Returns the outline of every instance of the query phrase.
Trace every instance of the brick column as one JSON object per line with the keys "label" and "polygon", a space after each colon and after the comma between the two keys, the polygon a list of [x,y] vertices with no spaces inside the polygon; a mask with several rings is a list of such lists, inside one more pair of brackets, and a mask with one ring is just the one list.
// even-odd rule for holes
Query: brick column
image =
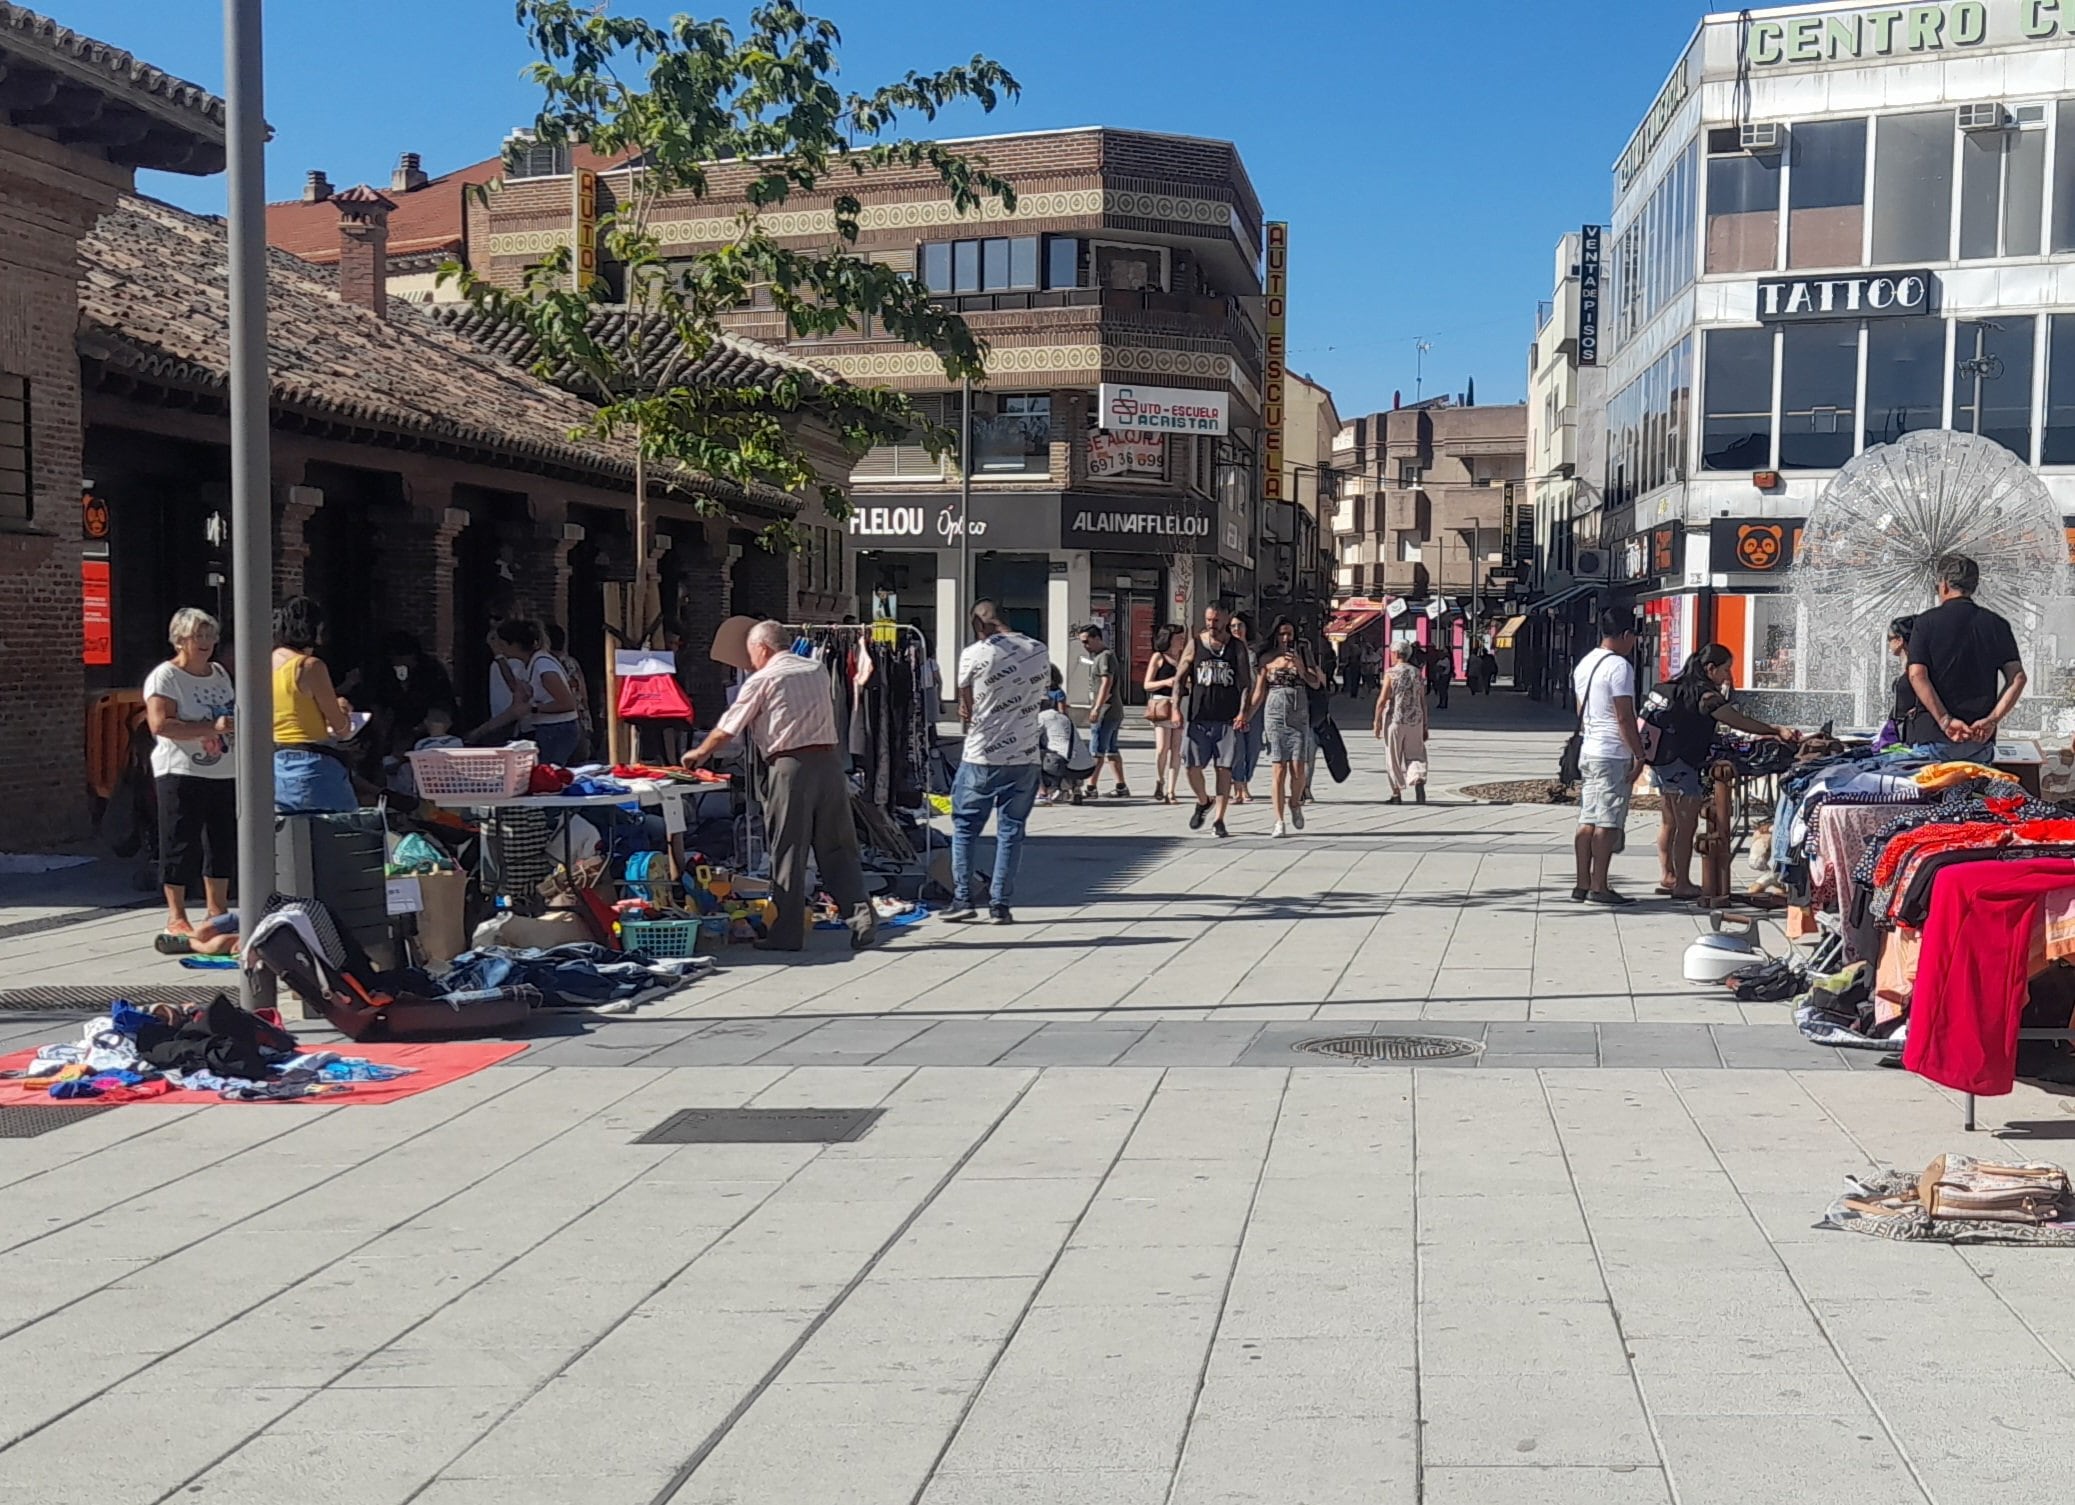
{"label": "brick column", "polygon": [[276,603],[304,594],[306,566],[310,550],[306,535],[307,526],[324,503],[325,497],[322,489],[301,485],[278,488],[274,509],[274,555],[273,584]]}
{"label": "brick column", "polygon": [[571,551],[586,536],[582,525],[568,522],[566,507],[544,505],[531,529],[510,539],[514,546],[513,579],[519,612],[541,621],[551,620],[566,627]]}
{"label": "brick column", "polygon": [[732,592],[730,605],[736,614],[756,612],[781,621],[792,620],[795,614],[794,561],[789,553],[773,552],[756,543],[744,544],[731,569]]}
{"label": "brick column", "polygon": [[416,634],[427,651],[451,669],[456,663],[456,539],[472,520],[467,510],[449,507],[434,513],[415,509],[392,531],[393,542],[386,555],[396,574],[391,584],[397,604],[397,625]]}
{"label": "brick column", "polygon": [[711,725],[724,707],[728,669],[711,661],[710,650],[717,628],[731,613],[725,525],[709,524],[696,541],[680,540],[673,551],[678,561],[681,596],[678,610],[687,643],[680,664],[680,680],[688,687],[701,725]]}

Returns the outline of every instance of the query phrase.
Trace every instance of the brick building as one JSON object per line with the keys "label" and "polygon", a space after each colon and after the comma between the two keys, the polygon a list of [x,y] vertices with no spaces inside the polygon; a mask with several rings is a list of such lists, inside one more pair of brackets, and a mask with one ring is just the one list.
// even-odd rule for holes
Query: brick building
{"label": "brick building", "polygon": [[222,104],[206,92],[18,6],[0,2],[0,829],[8,846],[31,847],[81,836],[85,827],[82,631],[82,435],[79,358],[74,347],[80,296],[79,242],[132,185],[137,168],[196,173],[220,171],[224,161]]}
{"label": "brick building", "polygon": [[[863,203],[860,252],[923,278],[990,345],[990,378],[976,400],[972,539],[977,591],[1002,602],[1011,621],[1048,642],[1062,667],[1078,657],[1072,626],[1107,619],[1141,661],[1155,624],[1217,598],[1252,599],[1263,357],[1259,310],[1263,226],[1260,205],[1230,143],[1091,127],[955,143],[1017,186],[1018,206],[958,218],[933,172],[900,168],[831,182]],[[848,527],[821,529],[794,569],[835,582],[850,612],[892,596],[897,614],[954,643],[959,479],[956,466],[913,443],[881,446],[856,465]],[[573,176],[567,154],[538,147],[521,153],[485,202],[469,202],[464,240],[475,269],[507,285],[576,231],[575,190],[595,184],[595,206],[608,211],[628,189],[625,172]],[[781,316],[764,302],[741,310],[734,326],[751,339],[790,350],[843,377],[911,392],[946,427],[958,428],[960,397],[934,357],[869,329],[811,341],[792,340]],[[1124,436],[1097,427],[1100,384],[1213,392],[1231,409],[1225,435]],[[691,253],[731,239],[750,169],[716,166],[705,198],[665,199],[653,216],[667,252]],[[802,248],[830,241],[834,223],[829,192],[800,196],[762,216],[771,234]]]}

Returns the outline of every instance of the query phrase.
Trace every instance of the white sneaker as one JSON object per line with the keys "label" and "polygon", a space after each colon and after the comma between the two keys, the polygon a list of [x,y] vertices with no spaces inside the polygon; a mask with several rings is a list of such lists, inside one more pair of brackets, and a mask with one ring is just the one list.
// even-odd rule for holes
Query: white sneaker
{"label": "white sneaker", "polygon": [[1289,834],[1286,824],[1282,821],[1277,821],[1274,825],[1270,834],[1272,838],[1284,838]]}
{"label": "white sneaker", "polygon": [[1305,817],[1301,804],[1291,806],[1289,813],[1289,823],[1294,830],[1301,831],[1305,829]]}

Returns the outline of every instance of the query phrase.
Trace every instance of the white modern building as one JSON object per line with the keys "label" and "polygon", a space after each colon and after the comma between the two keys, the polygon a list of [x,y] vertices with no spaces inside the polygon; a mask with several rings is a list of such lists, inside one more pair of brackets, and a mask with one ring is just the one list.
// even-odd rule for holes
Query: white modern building
{"label": "white modern building", "polygon": [[1778,592],[1797,541],[1797,525],[1839,469],[1863,449],[1916,430],[1949,427],[1990,435],[2037,467],[2068,513],[2075,513],[2075,0],[1947,0],[1906,6],[1827,4],[1707,16],[1616,165],[1601,338],[1606,453],[1601,475],[1610,570],[1619,595],[1640,602],[1653,622],[1660,668],[1711,638],[1737,651],[1742,682],[1763,689],[1796,688],[1794,606]]}

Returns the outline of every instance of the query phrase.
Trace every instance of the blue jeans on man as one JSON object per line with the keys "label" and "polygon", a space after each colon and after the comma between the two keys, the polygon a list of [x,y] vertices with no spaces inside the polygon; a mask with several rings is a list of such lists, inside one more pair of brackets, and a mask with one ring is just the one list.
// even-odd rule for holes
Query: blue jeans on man
{"label": "blue jeans on man", "polygon": [[1040,784],[1040,765],[985,765],[961,762],[952,787],[952,861],[956,907],[961,910],[972,908],[972,855],[974,843],[984,832],[990,813],[996,817],[996,854],[990,887],[992,905],[1003,908],[1010,903],[1026,827]]}
{"label": "blue jeans on man", "polygon": [[1978,744],[1966,744],[1947,742],[1919,744],[1913,750],[1938,762],[1969,762],[1986,764],[1992,761],[1997,744],[1992,741]]}

